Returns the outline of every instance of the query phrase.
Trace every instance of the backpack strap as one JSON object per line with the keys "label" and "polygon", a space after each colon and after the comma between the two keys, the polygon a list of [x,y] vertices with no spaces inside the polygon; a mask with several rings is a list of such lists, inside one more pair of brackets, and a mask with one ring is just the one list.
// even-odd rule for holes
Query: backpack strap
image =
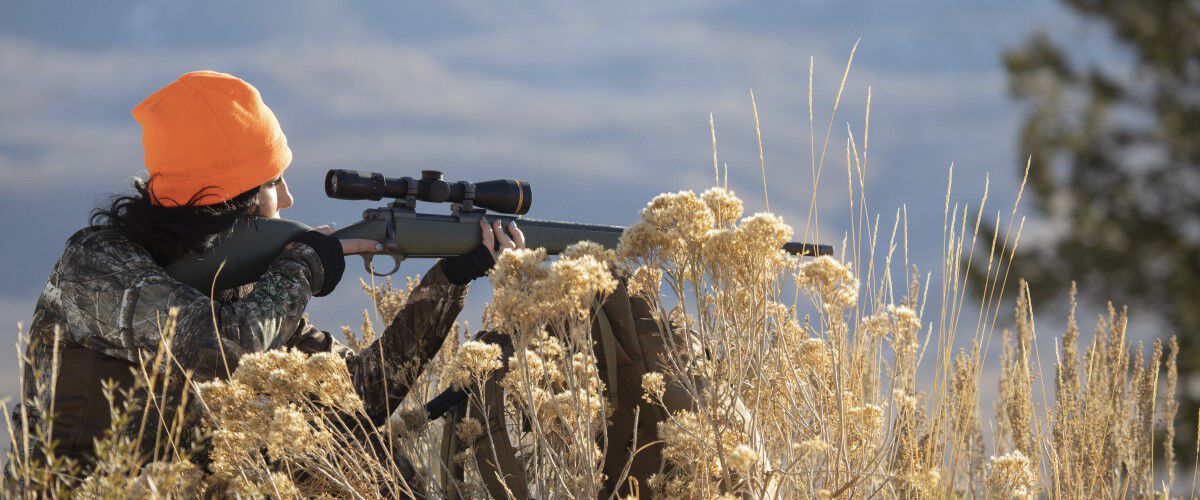
{"label": "backpack strap", "polygon": [[462,496],[457,484],[461,484],[464,478],[464,467],[454,460],[455,456],[466,447],[460,442],[455,431],[456,425],[465,415],[466,410],[465,405],[458,405],[450,410],[448,416],[443,422],[443,428],[440,453],[441,459],[441,475],[442,491],[447,500],[459,500]]}
{"label": "backpack strap", "polygon": [[510,440],[504,412],[504,392],[499,382],[501,378],[494,375],[485,383],[482,396],[484,407],[480,408],[476,405],[471,405],[471,414],[485,422],[485,429],[475,441],[475,458],[479,472],[492,498],[514,498],[523,500],[529,498],[528,485],[523,466],[517,458],[517,451]]}
{"label": "backpack strap", "polygon": [[597,311],[597,319],[600,331],[600,342],[603,348],[606,366],[606,381],[609,400],[613,410],[619,407],[621,382],[619,376],[617,357],[617,340],[610,321],[602,306]]}

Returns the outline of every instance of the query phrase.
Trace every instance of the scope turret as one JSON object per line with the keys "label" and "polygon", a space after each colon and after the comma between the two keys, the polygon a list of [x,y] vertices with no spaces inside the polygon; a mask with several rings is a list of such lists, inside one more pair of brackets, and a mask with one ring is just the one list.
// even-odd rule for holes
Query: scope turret
{"label": "scope turret", "polygon": [[473,183],[465,181],[449,183],[444,180],[441,171],[423,170],[420,180],[409,177],[391,178],[373,172],[364,174],[354,170],[332,169],[326,174],[325,189],[327,196],[338,199],[351,200],[380,200],[385,197],[413,201],[417,200],[435,203],[449,202],[488,209],[501,213],[524,215],[530,210],[532,199],[531,187],[528,182],[511,179],[501,179]]}

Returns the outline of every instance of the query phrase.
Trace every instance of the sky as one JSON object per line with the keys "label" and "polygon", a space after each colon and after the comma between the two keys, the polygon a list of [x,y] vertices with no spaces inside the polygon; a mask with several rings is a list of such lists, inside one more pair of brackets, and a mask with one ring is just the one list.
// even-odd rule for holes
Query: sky
{"label": "sky", "polygon": [[[1015,147],[1021,108],[1008,97],[1000,55],[1040,28],[1067,42],[1083,43],[1098,32],[1050,1],[998,2],[953,0],[838,2],[833,1],[391,2],[212,1],[0,2],[0,231],[6,234],[0,252],[0,338],[15,342],[18,322],[27,325],[39,293],[68,236],[86,224],[88,213],[110,194],[128,191],[130,178],[144,174],[139,127],[129,113],[142,99],[189,70],[208,69],[231,73],[255,85],[281,122],[296,158],[285,175],[297,204],[283,215],[314,225],[355,221],[371,202],[328,200],[320,184],[327,168],[346,168],[402,176],[438,168],[451,180],[522,179],[532,183],[535,199],[528,217],[627,226],[654,194],[685,189],[701,190],[714,183],[709,116],[714,116],[720,160],[728,166],[730,187],[746,200],[748,214],[764,210],[762,174],[750,91],[756,98],[771,208],[793,224],[802,220],[812,188],[810,180],[809,79],[811,62],[818,143],[824,135],[844,67],[855,43],[859,42],[829,139],[830,173],[818,193],[823,241],[839,243],[848,227],[844,165],[847,130],[861,142],[870,92],[868,201],[888,229],[900,206],[908,212],[910,260],[925,270],[939,266],[947,171],[955,163],[953,202],[977,204],[988,176],[992,211],[1013,203],[1025,157]],[[310,303],[310,320],[326,330],[357,324],[368,302],[355,283],[363,275],[356,259],[336,292]],[[484,279],[474,285],[461,319],[476,324],[491,289]],[[14,394],[14,363],[0,363],[0,395]],[[398,276],[423,273],[431,260],[405,262]],[[448,207],[425,205],[421,211],[446,214]],[[1094,58],[1116,57],[1097,49]]]}

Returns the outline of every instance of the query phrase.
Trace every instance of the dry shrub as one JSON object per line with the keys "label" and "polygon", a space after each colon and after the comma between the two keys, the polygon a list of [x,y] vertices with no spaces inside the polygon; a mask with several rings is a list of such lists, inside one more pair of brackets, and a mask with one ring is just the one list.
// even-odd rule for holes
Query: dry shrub
{"label": "dry shrub", "polygon": [[[471,340],[459,345],[457,329],[427,371],[414,381],[414,394],[384,428],[373,428],[365,417],[340,356],[279,350],[245,356],[231,378],[196,385],[171,365],[166,349],[144,356],[133,392],[166,394],[164,384],[191,387],[182,394],[197,397],[206,417],[203,439],[190,439],[180,427],[182,410],[166,425],[145,425],[147,410],[113,403],[113,429],[97,445],[98,465],[87,469],[54,456],[49,428],[11,429],[9,494],[26,497],[49,495],[192,497],[206,494],[280,497],[485,496],[473,448],[450,458],[468,469],[463,481],[442,481],[441,433],[427,424],[419,403],[446,386],[473,387],[499,377],[508,425],[497,430],[468,417],[453,430],[467,444],[493,431],[511,434],[533,495],[597,497],[603,490],[609,400],[597,371],[591,327],[593,309],[617,286],[613,270],[625,270],[630,292],[648,301],[661,327],[683,329],[667,344],[666,363],[642,379],[643,398],[664,408],[667,392],[684,393],[693,406],[670,413],[659,429],[664,467],[638,491],[666,497],[911,497],[980,495],[1029,498],[1044,494],[1067,497],[1152,495],[1171,488],[1174,452],[1159,437],[1174,435],[1177,342],[1157,342],[1146,356],[1126,338],[1126,313],[1110,307],[1083,349],[1073,312],[1058,355],[1054,406],[1044,405],[1028,285],[1019,283],[1013,333],[1004,332],[993,450],[987,455],[978,403],[986,354],[1003,284],[1005,242],[994,243],[988,266],[988,287],[970,346],[953,356],[961,282],[943,281],[943,307],[936,327],[922,318],[928,286],[913,273],[894,302],[890,271],[871,267],[875,280],[864,283],[846,259],[795,257],[779,250],[794,233],[779,217],[765,213],[742,217],[740,199],[721,187],[696,195],[687,191],[655,197],[613,252],[589,243],[577,244],[551,263],[540,249],[506,251],[491,274],[496,290],[485,325],[511,335],[514,353],[504,360],[499,346]],[[366,288],[381,314],[394,314],[407,294],[387,284]],[[950,236],[951,260],[963,257],[965,233]],[[193,443],[206,442],[205,469],[194,464]],[[354,344],[371,341],[374,331],[368,318]],[[930,373],[918,374],[924,358],[935,359]],[[1166,464],[1155,464],[1155,446],[1163,448]],[[26,459],[25,450],[41,451],[43,460]],[[476,391],[471,404],[485,405]]]}
{"label": "dry shrub", "polygon": [[[1055,404],[1047,407],[1041,389],[1028,284],[1018,283],[1014,334],[1004,333],[996,413],[996,444],[992,457],[986,457],[978,405],[985,356],[1006,279],[1006,260],[1020,233],[993,242],[986,267],[985,294],[970,347],[953,357],[958,319],[962,312],[962,274],[973,255],[975,234],[965,231],[968,210],[948,207],[947,278],[941,284],[944,300],[935,325],[922,319],[926,294],[915,274],[894,303],[890,271],[865,264],[876,279],[865,288],[851,266],[830,256],[799,260],[778,250],[793,232],[774,215],[758,214],[738,220],[741,204],[729,193],[716,187],[698,196],[689,191],[663,195],[652,201],[623,239],[618,252],[632,272],[631,288],[653,302],[660,322],[688,326],[687,342],[669,345],[669,364],[642,379],[646,398],[659,402],[670,385],[689,394],[696,407],[674,412],[661,429],[667,468],[648,485],[657,495],[704,498],[730,494],[749,497],[884,496],[913,497],[972,495],[1031,497],[1041,494],[1069,497],[1161,494],[1171,488],[1173,452],[1164,453],[1167,463],[1155,469],[1155,446],[1171,448],[1158,434],[1174,435],[1177,342],[1157,342],[1146,358],[1125,339],[1125,315],[1111,308],[1082,360],[1073,315],[1059,357]],[[806,305],[787,301],[786,283],[809,299],[810,316],[797,313]],[[936,360],[931,374],[917,375],[927,352]],[[877,235],[877,227],[864,227],[856,233]],[[1165,388],[1157,379],[1166,370]]]}

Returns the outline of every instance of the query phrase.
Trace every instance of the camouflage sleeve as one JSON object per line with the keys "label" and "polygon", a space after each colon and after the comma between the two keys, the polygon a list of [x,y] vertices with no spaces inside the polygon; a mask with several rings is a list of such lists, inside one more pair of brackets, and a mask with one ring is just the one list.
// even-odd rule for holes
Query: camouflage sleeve
{"label": "camouflage sleeve", "polygon": [[[381,425],[407,395],[412,381],[418,377],[428,361],[434,357],[445,339],[464,304],[469,285],[453,285],[443,273],[440,265],[435,264],[428,271],[378,339],[356,354],[345,349],[347,365],[356,389],[364,402],[368,416],[377,425]],[[303,334],[290,344],[304,343]]]}
{"label": "camouflage sleeve", "polygon": [[303,320],[303,312],[314,290],[318,290],[324,277],[319,257],[310,247],[300,244],[290,244],[255,284],[253,291],[239,300],[226,303],[211,300],[203,293],[173,279],[142,249],[125,240],[118,239],[105,242],[84,242],[64,257],[57,281],[73,340],[108,355],[136,362],[139,351],[155,352],[162,338],[168,311],[173,308],[178,311],[173,334],[169,337],[171,350],[183,368],[193,370],[195,378],[202,381],[225,373],[226,364],[232,370],[242,355],[263,350],[286,340],[279,334],[295,332]]}

